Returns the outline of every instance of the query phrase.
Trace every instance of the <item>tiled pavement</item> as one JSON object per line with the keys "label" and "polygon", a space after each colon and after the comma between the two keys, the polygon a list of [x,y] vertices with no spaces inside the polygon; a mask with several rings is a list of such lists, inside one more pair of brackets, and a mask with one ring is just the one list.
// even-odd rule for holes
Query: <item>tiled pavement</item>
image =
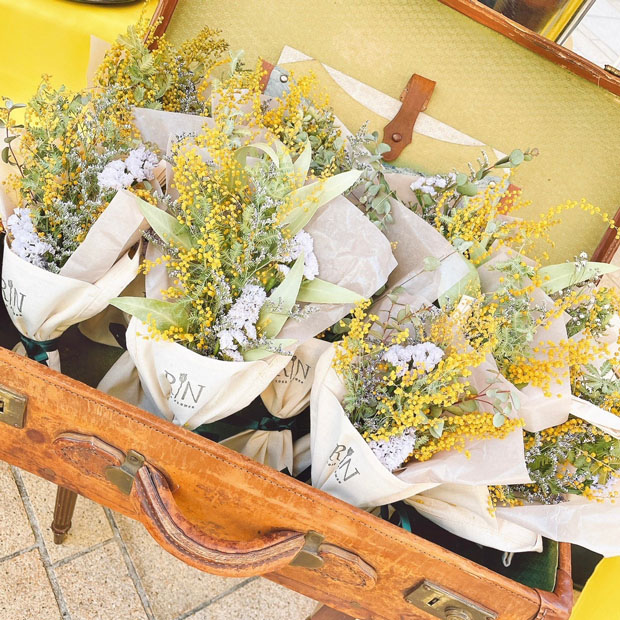
{"label": "tiled pavement", "polygon": [[140,524],[100,506],[82,497],[78,498],[71,531],[62,546],[55,545],[49,525],[52,519],[56,486],[0,461],[0,620],[304,620],[316,606],[315,602],[264,579],[228,579],[203,573],[185,565],[159,547]]}

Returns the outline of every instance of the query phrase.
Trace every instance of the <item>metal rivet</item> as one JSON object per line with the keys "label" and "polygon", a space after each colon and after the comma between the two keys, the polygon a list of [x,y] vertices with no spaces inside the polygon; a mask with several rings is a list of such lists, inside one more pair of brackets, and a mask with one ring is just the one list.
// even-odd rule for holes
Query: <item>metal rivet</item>
{"label": "metal rivet", "polygon": [[402,135],[399,133],[396,133],[392,134],[392,140],[395,142],[400,142],[402,139]]}
{"label": "metal rivet", "polygon": [[283,84],[284,83],[288,82],[288,76],[283,74],[281,75],[280,76],[280,80]]}

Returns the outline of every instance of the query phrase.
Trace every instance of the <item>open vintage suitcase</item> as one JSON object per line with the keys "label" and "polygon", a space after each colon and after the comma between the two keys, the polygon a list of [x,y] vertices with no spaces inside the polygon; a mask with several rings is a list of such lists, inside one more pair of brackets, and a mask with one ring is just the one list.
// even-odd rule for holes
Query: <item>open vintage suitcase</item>
{"label": "open vintage suitcase", "polygon": [[[83,383],[0,348],[0,458],[60,485],[54,522],[59,542],[70,524],[75,492],[142,522],[161,546],[186,563],[207,572],[232,577],[262,575],[326,604],[315,618],[347,618],[486,620],[567,620],[572,604],[570,545],[560,544],[555,586],[531,587],[476,563],[210,441],[92,389],[102,373],[90,359],[112,363],[117,351],[98,345],[86,360],[75,329],[60,340],[64,371]],[[160,1],[157,13],[173,39],[205,23],[221,28],[231,44],[273,60],[284,44],[292,44],[395,96],[407,80],[402,67],[426,75],[439,83],[432,112],[462,128],[497,133],[496,115],[509,127],[497,138],[507,149],[526,144],[547,148],[558,161],[555,168],[533,173],[522,184],[541,194],[543,203],[557,199],[558,190],[545,185],[572,167],[588,176],[579,183],[567,178],[567,189],[611,211],[620,186],[612,154],[620,144],[620,101],[600,85],[620,94],[620,81],[578,57],[471,0],[434,0],[366,0],[356,3],[356,16],[350,16],[351,0],[318,0],[305,6],[290,0],[210,0],[209,4],[191,0]],[[585,222],[581,213],[562,227],[558,252],[570,258],[576,249],[596,250],[594,259],[609,260],[617,248],[613,234],[603,234],[600,222]],[[355,19],[358,35],[385,53],[378,64],[370,65],[341,19]],[[11,348],[18,339],[5,313],[1,315],[0,345]],[[470,116],[475,102],[484,107],[483,122],[473,127]],[[514,89],[531,89],[529,98],[510,103]],[[480,85],[488,81],[491,65],[497,69],[492,88],[484,93]],[[472,51],[468,59],[461,58],[459,45]],[[470,67],[473,76],[461,75],[464,62]],[[6,301],[10,288],[2,282],[2,291]],[[548,131],[529,143],[545,125]],[[539,81],[549,77],[550,90]],[[562,157],[562,139],[569,155]],[[370,28],[364,20],[375,16]]]}

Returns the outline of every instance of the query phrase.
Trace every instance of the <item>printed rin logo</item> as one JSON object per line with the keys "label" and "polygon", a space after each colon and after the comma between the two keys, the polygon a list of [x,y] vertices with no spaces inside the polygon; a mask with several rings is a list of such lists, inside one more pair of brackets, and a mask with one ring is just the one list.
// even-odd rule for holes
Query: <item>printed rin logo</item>
{"label": "printed rin logo", "polygon": [[1,279],[1,284],[2,296],[5,304],[9,312],[16,317],[21,317],[25,298],[25,294],[19,292],[12,280]]}
{"label": "printed rin logo", "polygon": [[205,386],[201,384],[193,383],[189,380],[186,373],[181,373],[178,378],[171,372],[164,370],[167,379],[171,387],[170,399],[178,405],[183,407],[192,408],[197,405]]}
{"label": "printed rin logo", "polygon": [[338,444],[331,454],[328,461],[328,465],[332,466],[338,464],[334,472],[334,477],[339,484],[346,482],[360,473],[358,469],[352,465],[352,458],[354,454],[354,449],[345,445]]}
{"label": "printed rin logo", "polygon": [[298,357],[293,356],[287,365],[276,378],[274,382],[283,384],[287,384],[294,381],[303,384],[307,378],[311,370],[311,366],[303,362]]}

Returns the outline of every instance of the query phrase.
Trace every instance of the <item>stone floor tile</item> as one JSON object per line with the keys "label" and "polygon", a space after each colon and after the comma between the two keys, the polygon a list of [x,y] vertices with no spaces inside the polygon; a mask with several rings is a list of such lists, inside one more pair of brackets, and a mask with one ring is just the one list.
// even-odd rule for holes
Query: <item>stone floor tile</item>
{"label": "stone floor tile", "polygon": [[61,620],[61,616],[56,600],[37,549],[0,563],[0,618],[10,620]]}
{"label": "stone floor tile", "polygon": [[153,612],[158,620],[172,620],[180,615],[225,592],[243,580],[219,577],[199,571],[181,562],[160,547],[139,523],[115,513],[114,517],[119,527],[120,533],[149,599]]}
{"label": "stone floor tile", "polygon": [[318,605],[315,601],[275,583],[265,579],[257,579],[229,594],[191,616],[188,620],[229,620],[233,619],[256,620],[305,620]]}
{"label": "stone floor tile", "polygon": [[120,550],[116,542],[112,542],[57,567],[56,572],[72,620],[146,620],[147,616],[128,572]]}
{"label": "stone floor tile", "polygon": [[9,465],[4,462],[0,461],[0,558],[1,558],[34,545],[35,541],[34,535],[18,490],[11,472]]}
{"label": "stone floor tile", "polygon": [[53,534],[50,528],[53,516],[56,492],[56,485],[22,470],[22,477],[33,507],[46,546],[52,563],[88,549],[92,546],[112,538],[113,534],[102,507],[83,497],[78,496],[75,510],[72,521],[72,526],[66,539],[61,546],[53,543]]}

